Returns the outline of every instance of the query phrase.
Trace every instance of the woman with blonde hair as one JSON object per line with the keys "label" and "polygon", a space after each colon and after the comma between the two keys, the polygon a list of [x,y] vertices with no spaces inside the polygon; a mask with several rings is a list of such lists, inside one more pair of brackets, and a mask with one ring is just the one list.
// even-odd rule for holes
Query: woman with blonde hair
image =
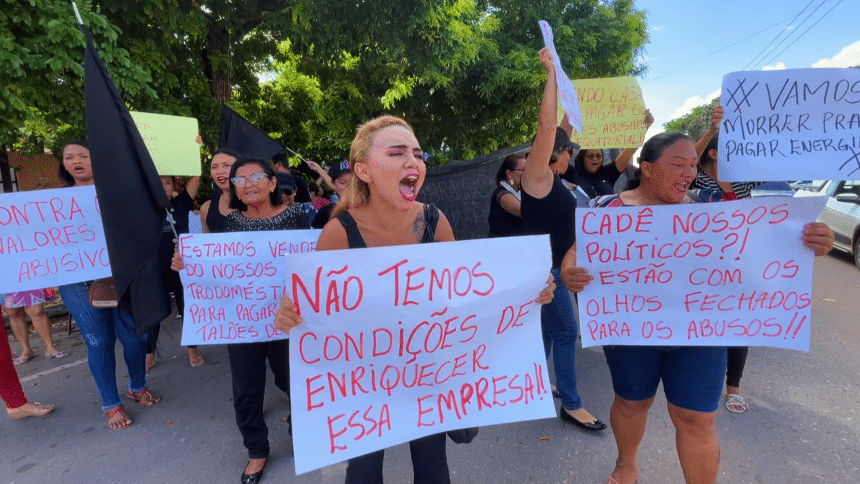
{"label": "woman with blonde hair", "polygon": [[[353,177],[333,213],[333,217],[324,227],[316,246],[316,250],[332,250],[352,248],[379,247],[450,241],[455,240],[452,228],[446,217],[434,206],[415,201],[427,173],[422,150],[410,125],[402,119],[391,116],[382,116],[359,126],[351,146],[349,158],[352,167]],[[446,484],[450,482],[445,446],[446,434],[440,433],[409,441],[413,467],[415,484]],[[348,460],[345,483],[382,483],[384,449]],[[280,330],[287,332],[302,321],[293,303],[287,296],[283,296],[274,322]],[[550,284],[538,297],[537,302],[544,304],[552,299],[554,285]]]}

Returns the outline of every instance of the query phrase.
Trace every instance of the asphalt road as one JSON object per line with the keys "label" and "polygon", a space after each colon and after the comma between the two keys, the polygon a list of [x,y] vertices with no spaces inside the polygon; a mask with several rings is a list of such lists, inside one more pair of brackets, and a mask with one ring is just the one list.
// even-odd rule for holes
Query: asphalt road
{"label": "asphalt road", "polygon": [[[73,351],[70,357],[60,360],[36,359],[18,368],[29,399],[57,404],[56,413],[51,418],[14,421],[0,418],[0,483],[236,483],[248,459],[233,419],[228,361],[224,347],[201,347],[207,364],[191,369],[184,349],[179,344],[179,322],[171,318],[162,330],[160,362],[149,373],[149,387],[165,396],[158,406],[145,409],[127,401],[135,424],[123,431],[108,431],[94,382],[89,373],[79,332],[68,337],[56,327],[60,349]],[[717,421],[722,449],[719,483],[860,483],[860,300],[857,296],[860,273],[847,256],[836,254],[816,259],[811,352],[807,353],[767,348],[752,348],[742,385],[752,409],[740,415],[719,409]],[[557,419],[549,419],[483,428],[472,445],[448,445],[451,475],[455,483],[605,483],[616,456],[611,432],[587,433]],[[286,399],[271,383],[267,389],[266,412],[272,448],[264,483],[342,483],[345,465],[340,464],[295,477],[292,444],[284,423],[290,408]],[[641,484],[683,482],[674,443],[674,433],[665,408],[665,399],[659,391],[640,452]],[[577,364],[580,392],[588,410],[606,421],[613,392],[602,351],[590,348],[579,353]],[[387,483],[412,483],[408,446],[401,445],[387,451],[385,474]],[[121,390],[128,383],[124,365],[120,364],[118,379]],[[12,340],[13,353],[17,355],[17,344]]]}

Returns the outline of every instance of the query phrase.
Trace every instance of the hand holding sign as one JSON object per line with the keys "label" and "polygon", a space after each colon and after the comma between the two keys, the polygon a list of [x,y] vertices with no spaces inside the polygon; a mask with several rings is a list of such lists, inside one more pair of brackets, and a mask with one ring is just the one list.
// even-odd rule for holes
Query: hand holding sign
{"label": "hand holding sign", "polygon": [[802,240],[805,246],[813,250],[816,256],[821,256],[829,253],[832,249],[835,239],[833,230],[827,225],[821,222],[815,222],[805,225]]}

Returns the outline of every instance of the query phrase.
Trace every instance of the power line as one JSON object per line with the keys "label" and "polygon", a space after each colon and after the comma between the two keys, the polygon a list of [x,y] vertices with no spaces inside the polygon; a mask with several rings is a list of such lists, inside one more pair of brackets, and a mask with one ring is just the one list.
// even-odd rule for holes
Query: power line
{"label": "power line", "polygon": [[764,65],[767,65],[773,61],[781,55],[798,40],[810,30],[819,22],[840,4],[844,0],[838,0],[831,9],[826,12],[817,20],[805,31],[793,40],[788,46],[771,59],[772,60]]}
{"label": "power line", "polygon": [[[778,42],[770,51],[766,53],[764,57],[768,57],[788,39],[794,32],[798,31],[801,26],[816,12],[822,5],[829,0],[822,0],[822,2],[815,7],[789,34]],[[758,63],[753,65],[753,69],[758,68]],[[762,67],[767,66],[769,63],[765,62]],[[764,59],[762,57],[762,62]]]}
{"label": "power line", "polygon": [[655,81],[674,73],[698,62],[706,58],[723,51],[740,43],[784,23],[788,19],[786,18],[769,27],[766,28],[740,40],[702,57],[658,77],[653,79],[649,79],[649,81]]}
{"label": "power line", "polygon": [[758,59],[758,57],[765,53],[768,48],[774,42],[785,32],[787,28],[791,26],[791,24],[816,0],[810,0],[810,2],[789,22],[784,29],[779,32],[770,42],[767,46],[766,46],[741,70],[744,71],[751,65],[752,65],[754,61]]}

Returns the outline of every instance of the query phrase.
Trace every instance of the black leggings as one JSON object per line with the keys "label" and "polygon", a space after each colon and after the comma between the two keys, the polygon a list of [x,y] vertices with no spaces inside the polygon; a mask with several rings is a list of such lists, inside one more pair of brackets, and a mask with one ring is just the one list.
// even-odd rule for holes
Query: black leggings
{"label": "black leggings", "polygon": [[[440,433],[414,440],[409,442],[414,474],[413,484],[451,484],[445,448],[447,437],[446,433]],[[383,484],[383,469],[384,449],[348,460],[345,480],[345,484]]]}
{"label": "black leggings", "polygon": [[289,340],[282,340],[226,345],[230,364],[233,393],[233,402],[237,425],[243,438],[243,442],[248,451],[249,459],[266,458],[269,454],[268,431],[263,415],[266,380],[266,360],[274,375],[274,380],[277,387],[289,396]]}
{"label": "black leggings", "polygon": [[728,361],[727,359],[726,385],[729,386],[739,388],[749,350],[749,347],[727,347]]}

